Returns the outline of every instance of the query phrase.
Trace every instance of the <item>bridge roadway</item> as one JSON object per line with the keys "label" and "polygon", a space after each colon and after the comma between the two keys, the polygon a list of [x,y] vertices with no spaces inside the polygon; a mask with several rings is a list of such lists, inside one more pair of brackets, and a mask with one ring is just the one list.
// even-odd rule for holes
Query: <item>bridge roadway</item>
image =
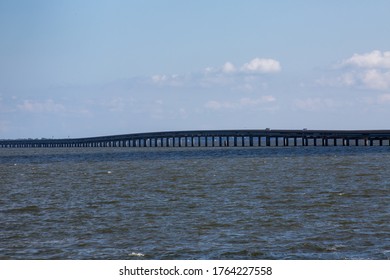
{"label": "bridge roadway", "polygon": [[231,147],[274,146],[363,146],[386,145],[390,146],[390,130],[283,130],[265,129],[263,130],[207,130],[185,131],[176,131],[141,133],[107,136],[80,138],[54,139],[29,139],[7,140],[0,140],[0,148],[32,148],[55,147],[220,147],[227,146]]}

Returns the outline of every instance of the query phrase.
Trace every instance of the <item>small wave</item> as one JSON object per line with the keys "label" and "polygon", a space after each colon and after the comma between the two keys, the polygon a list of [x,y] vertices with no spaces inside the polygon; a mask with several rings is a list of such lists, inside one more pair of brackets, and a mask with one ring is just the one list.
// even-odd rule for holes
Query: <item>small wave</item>
{"label": "small wave", "polygon": [[234,251],[230,251],[224,252],[215,256],[211,256],[212,258],[225,259],[245,259],[249,258],[254,259],[260,259],[268,257],[265,253],[265,252],[254,250],[242,249],[244,250]]}
{"label": "small wave", "polygon": [[390,260],[390,250],[385,250],[381,253],[389,260]]}
{"label": "small wave", "polygon": [[129,254],[129,256],[138,257],[144,257],[145,255],[141,253],[140,253],[133,252]]}
{"label": "small wave", "polygon": [[31,206],[27,206],[19,208],[9,209],[8,212],[13,213],[36,213],[40,211],[40,208],[38,206],[34,205],[29,205]]}
{"label": "small wave", "polygon": [[338,250],[343,249],[347,247],[348,246],[342,245],[333,245],[335,246],[326,247],[325,250],[331,252],[340,251]]}

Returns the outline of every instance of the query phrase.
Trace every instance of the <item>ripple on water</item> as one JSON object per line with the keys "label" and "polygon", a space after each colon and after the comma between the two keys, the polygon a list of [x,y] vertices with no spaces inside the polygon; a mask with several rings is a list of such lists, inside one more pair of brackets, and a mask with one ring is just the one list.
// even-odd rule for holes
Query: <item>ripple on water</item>
{"label": "ripple on water", "polygon": [[181,150],[177,149],[51,149],[14,151],[0,158],[0,218],[1,222],[0,258],[17,259],[390,259],[389,222],[389,196],[390,174],[387,167],[390,157],[389,150],[376,148],[356,150],[347,147],[317,148],[196,149]]}

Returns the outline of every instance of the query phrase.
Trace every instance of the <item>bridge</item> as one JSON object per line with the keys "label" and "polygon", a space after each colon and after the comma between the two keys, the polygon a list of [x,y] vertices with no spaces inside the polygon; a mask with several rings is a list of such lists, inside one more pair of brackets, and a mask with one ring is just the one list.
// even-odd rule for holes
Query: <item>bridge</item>
{"label": "bridge", "polygon": [[284,146],[379,146],[385,145],[390,146],[390,130],[285,130],[262,129],[264,130],[210,130],[176,131],[139,133],[107,136],[80,138],[48,139],[29,139],[7,140],[0,140],[0,148],[40,148],[99,147],[223,147]]}

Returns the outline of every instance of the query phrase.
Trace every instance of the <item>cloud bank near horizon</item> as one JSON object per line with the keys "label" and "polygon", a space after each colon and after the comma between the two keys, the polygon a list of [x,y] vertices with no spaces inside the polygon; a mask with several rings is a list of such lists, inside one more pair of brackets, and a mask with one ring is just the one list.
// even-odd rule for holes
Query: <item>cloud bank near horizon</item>
{"label": "cloud bank near horizon", "polygon": [[[207,67],[202,71],[194,72],[187,74],[156,74],[151,76],[151,80],[154,84],[162,86],[181,87],[189,87],[193,86],[198,87],[227,86],[232,85],[237,89],[248,89],[254,87],[253,83],[262,79],[264,82],[266,74],[275,74],[281,72],[282,68],[280,62],[274,59],[268,58],[260,58],[256,57],[250,61],[245,63],[240,67],[235,66],[232,62],[228,61],[224,63],[221,67]],[[252,85],[249,86],[251,80]]]}
{"label": "cloud bank near horizon", "polygon": [[[280,128],[293,127],[297,123],[306,122],[306,112],[322,115],[326,114],[341,115],[343,111],[352,113],[357,110],[362,111],[383,112],[390,104],[390,52],[374,50],[363,54],[354,54],[344,59],[334,68],[327,71],[328,76],[323,76],[322,80],[304,81],[312,87],[309,93],[298,79],[286,83],[286,75],[282,71],[282,63],[276,59],[255,57],[249,61],[237,65],[227,61],[218,67],[207,67],[202,70],[186,74],[161,74],[120,80],[99,86],[52,88],[46,92],[28,96],[7,96],[0,92],[0,103],[1,115],[5,116],[0,122],[0,133],[16,133],[24,126],[14,121],[17,115],[24,118],[26,125],[33,127],[40,123],[43,129],[50,131],[55,128],[65,134],[77,135],[112,134],[119,132],[128,132],[128,127],[132,127],[133,131],[141,131],[189,128],[207,129],[237,127],[258,127],[257,119],[267,122],[266,127],[287,123]],[[73,120],[77,120],[81,128],[71,133]],[[280,119],[276,116],[282,113],[295,116],[289,119]],[[273,117],[274,125],[262,116],[266,114]],[[226,126],[220,126],[221,119],[226,119]],[[343,91],[344,88],[353,91],[353,95]]]}

